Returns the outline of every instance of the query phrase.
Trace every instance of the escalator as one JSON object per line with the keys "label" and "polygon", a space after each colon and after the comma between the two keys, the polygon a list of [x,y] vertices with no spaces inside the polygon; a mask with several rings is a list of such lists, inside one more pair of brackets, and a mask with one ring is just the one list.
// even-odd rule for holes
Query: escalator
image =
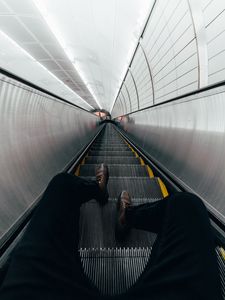
{"label": "escalator", "polygon": [[81,259],[85,273],[94,285],[98,287],[102,294],[113,295],[124,292],[135,283],[144,270],[151,253],[151,248],[156,238],[155,234],[143,231],[133,229],[128,238],[122,243],[118,243],[115,238],[116,204],[118,196],[122,190],[128,190],[132,198],[132,204],[137,205],[144,203],[159,200],[168,195],[167,190],[160,178],[154,176],[153,171],[144,162],[126,141],[121,137],[112,124],[108,123],[96,140],[90,149],[87,155],[77,169],[76,174],[85,178],[94,179],[95,169],[102,162],[108,165],[109,169],[109,176],[108,189],[110,197],[108,203],[102,208],[94,199],[84,204],[81,209],[80,226],[80,253]]}
{"label": "escalator", "polygon": [[[111,123],[106,123],[103,129],[94,141],[87,145],[84,151],[89,151],[80,154],[75,163],[68,171],[74,173],[78,176],[88,179],[95,179],[95,169],[101,163],[107,164],[109,168],[109,180],[108,184],[109,200],[106,205],[100,206],[94,199],[82,205],[81,209],[80,224],[80,236],[79,251],[84,272],[92,283],[96,286],[103,295],[114,295],[122,293],[129,289],[138,279],[144,271],[146,266],[151,258],[151,253],[152,247],[156,238],[156,234],[144,231],[132,229],[126,240],[119,242],[115,240],[116,210],[117,198],[122,190],[127,190],[131,196],[133,205],[138,205],[143,203],[152,202],[162,199],[172,192],[167,178],[158,172],[154,165],[150,163],[140,151],[119,132],[116,126]],[[225,300],[225,252],[222,244],[217,243],[216,251],[221,279],[223,297]],[[8,268],[8,252],[12,251],[8,249],[2,263],[5,267],[0,270],[0,285],[3,280]],[[22,234],[11,244],[16,244]]]}
{"label": "escalator", "polygon": [[[107,164],[109,168],[109,181],[108,183],[109,199],[108,203],[102,207],[93,199],[81,207],[80,228],[80,241],[79,250],[84,272],[92,283],[97,287],[102,294],[107,295],[115,295],[126,291],[136,282],[143,272],[150,259],[152,246],[156,238],[156,234],[144,231],[132,229],[130,234],[124,242],[120,243],[115,239],[116,209],[117,198],[122,190],[128,190],[131,196],[133,205],[138,205],[143,203],[157,201],[169,195],[168,190],[159,175],[155,176],[150,164],[146,164],[130,144],[121,135],[113,124],[107,123],[105,127],[92,145],[86,156],[76,170],[76,175],[89,179],[95,179],[95,169],[101,163]],[[217,255],[221,281],[223,296],[225,300],[225,253],[224,248],[218,245],[215,250]]]}

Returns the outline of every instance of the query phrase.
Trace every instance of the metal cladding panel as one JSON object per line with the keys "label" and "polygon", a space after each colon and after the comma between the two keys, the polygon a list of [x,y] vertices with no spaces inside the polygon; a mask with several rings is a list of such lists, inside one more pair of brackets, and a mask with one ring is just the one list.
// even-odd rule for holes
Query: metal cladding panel
{"label": "metal cladding panel", "polygon": [[125,84],[129,92],[131,103],[132,111],[134,111],[138,109],[138,101],[137,94],[135,86],[134,81],[130,72],[130,70],[127,74],[125,81]]}
{"label": "metal cladding panel", "polygon": [[127,134],[154,159],[179,181],[187,187],[187,189],[196,193],[204,200],[206,205],[225,223],[225,162],[224,158],[225,146],[225,119],[224,117],[225,105],[224,99],[225,95],[225,87],[223,86],[175,101],[159,106],[131,114],[123,118],[120,124]]}
{"label": "metal cladding panel", "polygon": [[143,51],[140,46],[139,47],[134,58],[131,68],[137,88],[139,96],[140,108],[143,108],[149,106],[153,104],[152,89],[152,85],[151,78],[149,72],[149,71]]}
{"label": "metal cladding panel", "polygon": [[126,102],[127,112],[128,113],[130,113],[132,111],[130,97],[128,93],[128,91],[124,85],[123,86],[121,90],[120,95],[121,93],[123,97],[125,102]]}
{"label": "metal cladding panel", "polygon": [[[206,54],[205,37],[202,31],[204,31],[203,24],[196,20],[196,3],[192,0],[177,0],[171,1],[157,0],[144,31],[139,41],[138,46],[125,79],[125,83],[131,98],[132,106],[132,112],[150,106],[154,104],[163,102],[197,89],[207,84],[208,74],[206,71],[208,63],[204,61]],[[118,98],[111,115],[116,116],[120,116],[123,114],[117,104]]]}
{"label": "metal cladding panel", "polygon": [[120,106],[122,104],[118,101],[118,97],[117,99],[114,106],[112,113],[112,116],[113,118],[118,116],[121,115],[122,115],[122,110]]}
{"label": "metal cladding panel", "polygon": [[0,134],[1,138],[0,159],[0,208],[0,239],[9,229],[25,212],[35,201],[45,188],[50,179],[57,173],[63,170],[66,166],[95,134],[98,129],[97,124],[98,118],[92,114],[56,99],[18,82],[5,76],[1,75],[0,80],[0,111],[1,121]]}
{"label": "metal cladding panel", "polygon": [[127,112],[127,110],[126,101],[125,103],[124,98],[122,94],[121,95],[121,91],[118,97],[119,102],[120,101],[122,108],[123,115],[124,114],[128,113]]}
{"label": "metal cladding panel", "polygon": [[[153,78],[155,93],[155,102],[158,103],[172,98],[182,94],[187,91],[191,91],[197,88],[198,76],[198,64],[196,52],[197,53],[195,37],[191,16],[187,0],[164,1],[158,0],[143,37],[143,46],[146,50],[146,54],[148,58]],[[183,90],[184,86],[187,90]]]}
{"label": "metal cladding panel", "polygon": [[202,11],[204,18],[205,27],[206,35],[206,42],[208,49],[208,57],[209,79],[209,84],[224,80],[225,76],[225,46],[224,42],[225,36],[225,24],[224,20],[225,16],[225,1],[212,0],[212,1],[201,0],[202,7]]}

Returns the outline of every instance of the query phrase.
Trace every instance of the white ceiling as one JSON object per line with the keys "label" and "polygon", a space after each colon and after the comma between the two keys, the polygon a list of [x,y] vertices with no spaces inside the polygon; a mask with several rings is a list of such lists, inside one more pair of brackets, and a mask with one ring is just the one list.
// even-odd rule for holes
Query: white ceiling
{"label": "white ceiling", "polygon": [[[93,107],[101,107],[107,110],[111,108],[128,66],[139,37],[153,2],[149,0],[32,0],[0,0],[0,30],[11,39],[2,38],[0,43],[0,66],[7,68],[24,77],[28,77],[38,85],[41,76],[41,85],[48,80],[55,81],[55,85],[52,84],[50,90],[60,95],[57,79],[52,74],[68,86],[71,90],[64,91],[64,97],[74,98],[75,103],[82,105],[82,100],[70,91],[72,90]],[[37,63],[34,69],[43,74],[34,78],[32,72],[28,74],[29,67],[23,68],[16,55],[15,50],[12,50],[12,41],[26,51],[22,55],[29,54],[35,59],[27,59],[26,65]],[[43,71],[47,76],[45,82]],[[43,68],[39,71],[43,65],[47,70]],[[87,108],[84,100],[83,105]],[[6,52],[4,47],[8,47]]]}

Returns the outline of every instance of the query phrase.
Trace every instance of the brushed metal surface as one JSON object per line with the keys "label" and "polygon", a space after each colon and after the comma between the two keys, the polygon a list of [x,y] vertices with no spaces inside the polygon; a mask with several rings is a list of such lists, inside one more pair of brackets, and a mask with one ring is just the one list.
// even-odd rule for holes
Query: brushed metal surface
{"label": "brushed metal surface", "polygon": [[97,130],[97,117],[89,113],[60,101],[6,77],[2,75],[0,77],[0,116],[1,120],[0,133],[1,140],[0,157],[0,240],[13,224],[28,208],[43,191],[50,180],[55,174],[63,170],[68,163],[73,159],[81,148],[93,137]]}
{"label": "brushed metal surface", "polygon": [[225,106],[225,87],[220,87],[156,107],[131,114],[123,118],[120,124],[129,136],[140,146],[162,165],[175,177],[204,200],[207,206],[224,222],[225,220],[225,161],[224,157],[225,149],[225,120],[224,116]]}

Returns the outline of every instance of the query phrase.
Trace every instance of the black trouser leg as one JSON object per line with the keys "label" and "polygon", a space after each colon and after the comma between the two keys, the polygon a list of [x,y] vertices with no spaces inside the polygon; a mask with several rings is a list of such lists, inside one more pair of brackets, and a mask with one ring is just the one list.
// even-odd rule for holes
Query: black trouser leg
{"label": "black trouser leg", "polygon": [[128,209],[126,215],[127,221],[133,226],[138,229],[152,231],[158,233],[157,239],[153,247],[152,258],[147,269],[133,289],[128,294],[129,298],[136,297],[149,299],[184,300],[196,299],[209,300],[215,299],[220,300],[221,296],[219,272],[216,259],[214,240],[211,229],[207,211],[202,201],[195,195],[188,193],[178,193],[159,201],[142,205]]}
{"label": "black trouser leg", "polygon": [[77,249],[79,238],[79,221],[80,207],[82,203],[97,197],[100,192],[98,185],[92,181],[87,181],[77,177],[64,173],[54,177],[48,186],[38,206],[22,239],[13,253],[9,269],[0,292],[0,297],[2,300],[17,299],[30,299],[76,299],[76,295],[79,299],[86,299],[89,294],[90,289],[86,289],[87,282],[83,273]]}

